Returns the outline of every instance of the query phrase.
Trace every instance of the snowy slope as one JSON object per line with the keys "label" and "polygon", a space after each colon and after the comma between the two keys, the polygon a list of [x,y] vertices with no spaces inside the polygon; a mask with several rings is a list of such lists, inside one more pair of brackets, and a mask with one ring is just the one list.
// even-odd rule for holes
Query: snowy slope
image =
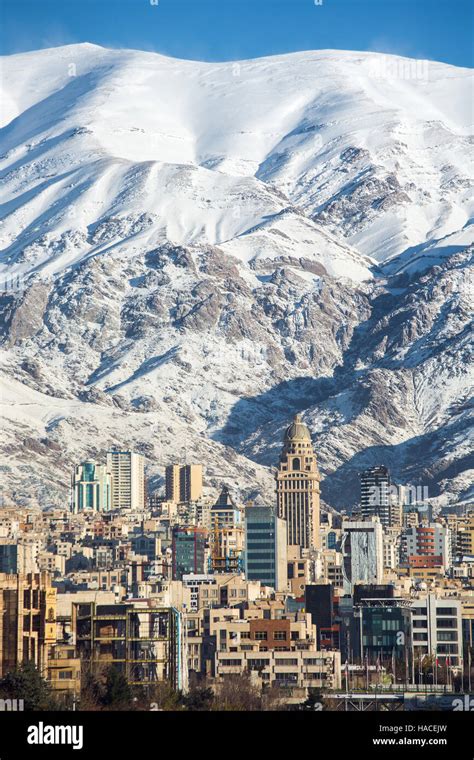
{"label": "snowy slope", "polygon": [[141,448],[147,456],[153,483],[164,465],[162,450],[181,456],[185,443],[209,464],[209,481],[221,469],[249,494],[259,487],[271,498],[270,464],[275,462],[282,428],[293,411],[305,411],[315,431],[327,484],[325,499],[339,507],[354,497],[351,474],[373,460],[388,460],[399,478],[426,477],[438,498],[465,498],[471,464],[466,457],[470,270],[473,208],[470,107],[471,71],[443,64],[368,53],[316,51],[231,63],[210,64],[82,44],[7,57],[2,60],[0,277],[13,285],[1,298],[5,420],[4,450],[8,458],[6,492],[23,501],[49,471],[55,484],[39,500],[65,498],[68,470],[78,458],[102,451],[115,441]]}

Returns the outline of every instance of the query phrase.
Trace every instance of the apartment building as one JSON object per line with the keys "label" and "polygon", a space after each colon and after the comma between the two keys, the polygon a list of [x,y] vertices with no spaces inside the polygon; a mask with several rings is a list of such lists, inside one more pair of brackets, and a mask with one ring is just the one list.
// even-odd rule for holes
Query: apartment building
{"label": "apartment building", "polygon": [[140,511],[144,509],[145,499],[144,460],[143,455],[130,451],[111,450],[107,454],[107,471],[112,475],[111,506],[113,510],[120,509],[135,510]]}

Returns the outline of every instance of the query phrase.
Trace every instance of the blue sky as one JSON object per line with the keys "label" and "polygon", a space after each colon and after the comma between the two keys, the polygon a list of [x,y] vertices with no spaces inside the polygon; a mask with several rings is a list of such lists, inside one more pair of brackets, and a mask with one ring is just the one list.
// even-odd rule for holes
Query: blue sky
{"label": "blue sky", "polygon": [[321,0],[293,0],[0,0],[2,29],[0,35],[2,53],[10,53],[86,41],[112,47],[129,47],[154,51],[178,57],[210,61],[239,59],[302,50],[327,48],[377,51],[438,60],[465,66],[473,66],[472,28],[473,24],[472,0]]}

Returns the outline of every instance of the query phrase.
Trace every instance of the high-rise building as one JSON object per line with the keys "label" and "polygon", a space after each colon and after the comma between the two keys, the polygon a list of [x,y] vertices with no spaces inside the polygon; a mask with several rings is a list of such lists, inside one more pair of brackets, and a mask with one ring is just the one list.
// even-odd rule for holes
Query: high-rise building
{"label": "high-rise building", "polygon": [[207,531],[201,528],[193,526],[177,526],[173,529],[172,538],[172,562],[173,580],[182,580],[184,574],[204,574],[205,570],[205,551],[207,535]]}
{"label": "high-rise building", "polygon": [[171,502],[184,503],[193,501],[197,501],[202,497],[203,483],[203,468],[202,464],[187,464],[185,465],[173,464],[166,467],[165,476],[166,500]]}
{"label": "high-rise building", "polygon": [[391,518],[393,514],[393,509],[391,515],[391,487],[390,474],[388,468],[379,464],[364,471],[360,475],[360,497],[361,517],[368,518],[375,516],[379,517],[382,526],[387,527],[391,526]]}
{"label": "high-rise building", "polygon": [[203,469],[202,464],[186,464],[180,468],[180,501],[183,502],[197,501],[202,497],[203,483]]}
{"label": "high-rise building", "polygon": [[276,476],[276,487],[278,516],[287,522],[287,545],[296,545],[310,550],[319,548],[320,535],[320,476],[309,430],[302,420],[301,415],[297,414],[285,433],[283,447]]}
{"label": "high-rise building", "polygon": [[177,464],[167,465],[165,472],[165,497],[166,501],[171,502],[178,503],[180,500],[180,466]]}
{"label": "high-rise building", "polygon": [[143,510],[145,501],[144,460],[143,455],[130,451],[111,450],[107,454],[107,470],[112,475],[111,505],[112,509],[120,509]]}
{"label": "high-rise building", "polygon": [[248,580],[258,580],[263,584],[271,587],[278,591],[284,591],[287,587],[287,559],[286,524],[284,520],[278,517],[274,507],[261,505],[249,505],[245,511],[245,575]]}
{"label": "high-rise building", "polygon": [[378,516],[370,520],[359,521],[351,520],[344,520],[342,524],[343,534],[342,544],[344,589],[345,593],[351,594],[355,583],[373,583],[380,584],[383,579],[383,529]]}
{"label": "high-rise building", "polygon": [[110,473],[105,465],[98,464],[94,461],[85,461],[75,467],[72,479],[72,511],[76,514],[86,509],[90,509],[99,512],[107,512],[111,509],[112,487],[112,479]]}
{"label": "high-rise building", "polygon": [[217,500],[210,510],[210,546],[211,552],[209,569],[214,573],[242,572],[244,536],[241,511],[232,498],[228,488],[224,485]]}

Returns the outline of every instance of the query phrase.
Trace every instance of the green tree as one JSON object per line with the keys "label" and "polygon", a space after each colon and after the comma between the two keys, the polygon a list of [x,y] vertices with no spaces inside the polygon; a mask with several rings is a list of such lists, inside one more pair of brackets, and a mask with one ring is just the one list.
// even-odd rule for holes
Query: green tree
{"label": "green tree", "polygon": [[163,681],[157,683],[151,691],[147,698],[142,699],[142,704],[147,705],[152,703],[155,709],[166,711],[183,710],[183,698],[179,692],[177,692],[169,682]]}
{"label": "green tree", "polygon": [[308,694],[306,700],[299,705],[298,709],[305,711],[317,711],[321,710],[324,704],[323,699],[323,695],[320,689],[311,686],[308,690]]}
{"label": "green tree", "polygon": [[211,688],[203,686],[193,686],[189,692],[181,697],[181,702],[186,710],[195,711],[206,711],[211,709],[211,705],[214,698],[214,694]]}
{"label": "green tree", "polygon": [[102,706],[105,689],[104,679],[99,678],[90,668],[82,672],[82,684],[80,700],[80,709],[88,711],[100,710]]}
{"label": "green tree", "polygon": [[133,698],[132,691],[124,675],[116,668],[112,666],[106,670],[105,688],[103,696],[101,701],[105,706],[117,709],[124,708],[131,708],[133,703]]}
{"label": "green tree", "polygon": [[240,675],[230,675],[220,680],[217,686],[212,709],[222,711],[257,711],[262,710],[262,696],[260,688],[252,682],[251,676],[249,672],[245,672]]}
{"label": "green tree", "polygon": [[26,662],[19,665],[15,670],[8,673],[0,680],[0,697],[4,699],[20,699],[24,701],[24,709],[27,711],[42,710],[51,710],[58,709],[58,705],[55,699],[49,683],[43,678],[35,666],[33,662]]}

